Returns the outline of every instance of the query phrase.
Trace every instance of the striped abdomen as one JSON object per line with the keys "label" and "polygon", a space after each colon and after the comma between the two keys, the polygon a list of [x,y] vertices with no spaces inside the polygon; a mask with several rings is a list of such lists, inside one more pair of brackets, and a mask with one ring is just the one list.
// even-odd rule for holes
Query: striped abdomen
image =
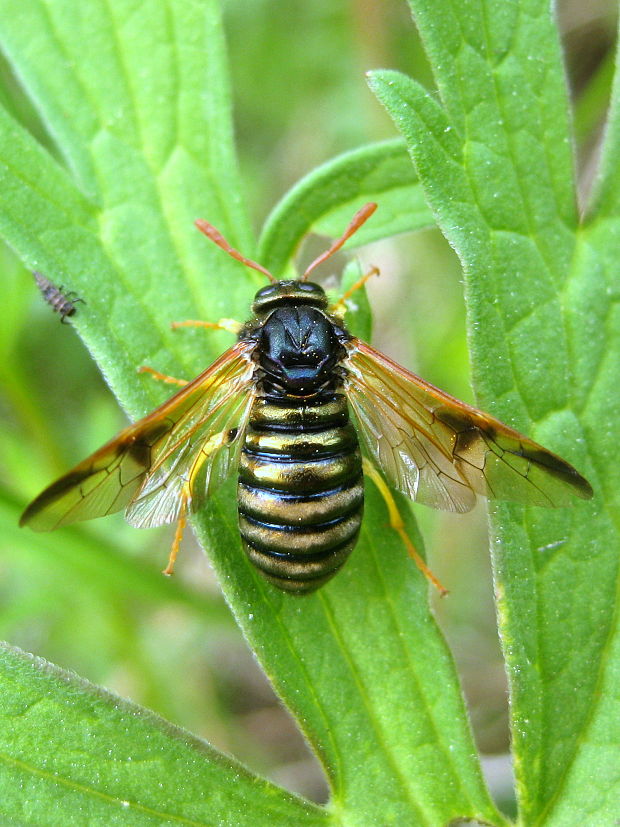
{"label": "striped abdomen", "polygon": [[333,576],[343,564],[356,543],[363,513],[363,485],[361,459],[355,430],[349,419],[346,398],[343,394],[332,393],[304,401],[299,398],[258,397],[253,406],[240,463],[238,499],[240,533],[248,556],[271,583],[287,591],[300,593],[313,591]]}

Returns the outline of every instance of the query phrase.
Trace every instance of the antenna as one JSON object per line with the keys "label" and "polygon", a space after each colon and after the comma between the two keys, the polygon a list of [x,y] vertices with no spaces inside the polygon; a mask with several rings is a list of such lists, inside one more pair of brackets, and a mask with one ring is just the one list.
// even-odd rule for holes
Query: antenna
{"label": "antenna", "polygon": [[275,278],[266,268],[256,262],[245,257],[238,251],[232,247],[215,227],[205,220],[198,218],[195,222],[195,226],[206,236],[232,257],[247,266],[265,275],[273,283],[277,282]]}
{"label": "antenna", "polygon": [[311,263],[300,278],[300,281],[305,281],[313,270],[325,261],[341,248],[348,239],[367,221],[377,208],[377,204],[373,202],[369,202],[360,209],[355,215],[341,237],[332,244],[329,249],[324,252]]}

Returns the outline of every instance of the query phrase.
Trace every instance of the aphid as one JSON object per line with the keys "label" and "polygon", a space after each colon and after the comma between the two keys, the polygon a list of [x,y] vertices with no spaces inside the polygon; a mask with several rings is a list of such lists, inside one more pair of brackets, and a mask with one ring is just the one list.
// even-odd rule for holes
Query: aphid
{"label": "aphid", "polygon": [[72,316],[76,313],[75,303],[85,301],[79,298],[75,292],[63,293],[64,288],[56,285],[38,271],[34,271],[33,275],[43,297],[46,302],[52,307],[54,311],[60,314],[61,323],[65,323],[65,318]]}
{"label": "aphid", "polygon": [[344,300],[330,308],[323,288],[306,280],[311,272],[343,245],[377,207],[370,203],[358,212],[342,236],[309,266],[299,280],[276,280],[264,267],[240,255],[208,222],[197,221],[197,227],[231,256],[268,277],[270,283],[256,292],[250,320],[243,325],[225,319],[217,324],[189,321],[174,324],[223,328],[237,332],[238,341],[197,378],[186,384],[143,367],[160,379],[184,385],[170,400],[130,427],[41,493],[25,510],[20,523],[40,532],[125,509],[127,521],[139,528],[179,522],[166,572],[171,573],[188,512],[197,511],[225,478],[238,469],[239,528],[246,553],[258,570],[275,586],[292,593],[308,593],[318,588],[339,570],[357,542],[363,511],[363,472],[368,472],[386,497],[393,522],[420,568],[433,579],[406,537],[386,482],[420,504],[461,513],[472,509],[477,494],[540,506],[561,507],[592,496],[590,484],[567,462],[501,422],[435,388],[352,335],[343,324]]}

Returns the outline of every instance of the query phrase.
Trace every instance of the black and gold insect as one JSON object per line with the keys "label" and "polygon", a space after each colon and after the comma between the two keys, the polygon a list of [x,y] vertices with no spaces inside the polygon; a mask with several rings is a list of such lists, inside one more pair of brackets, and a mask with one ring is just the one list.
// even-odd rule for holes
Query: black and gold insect
{"label": "black and gold insect", "polygon": [[158,379],[183,385],[166,403],[127,429],[46,489],[26,508],[20,523],[40,532],[125,509],[128,522],[138,528],[178,522],[167,571],[171,574],[187,515],[201,508],[218,485],[237,471],[239,528],[245,552],[260,572],[276,587],[298,595],[314,591],[337,573],[355,546],[362,522],[365,473],[371,477],[387,499],[392,526],[399,532],[416,564],[439,587],[405,533],[388,485],[424,505],[455,512],[470,511],[478,495],[555,508],[593,496],[589,483],[566,461],[496,419],[452,397],[414,375],[347,331],[343,321],[347,297],[365,278],[331,308],[323,288],[307,280],[311,271],[337,251],[377,207],[369,203],[357,213],[343,235],[309,266],[298,280],[276,280],[265,268],[234,250],[211,224],[198,220],[197,227],[235,259],[264,274],[271,282],[256,293],[248,323],[183,321],[173,326],[221,327],[235,332],[238,341],[192,382],[185,383],[143,367]]}

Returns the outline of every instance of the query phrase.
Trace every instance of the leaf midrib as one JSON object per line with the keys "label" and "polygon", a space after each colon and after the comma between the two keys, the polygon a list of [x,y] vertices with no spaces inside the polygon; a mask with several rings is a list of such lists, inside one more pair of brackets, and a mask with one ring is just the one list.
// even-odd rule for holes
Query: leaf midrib
{"label": "leaf midrib", "polygon": [[171,821],[191,827],[212,827],[209,822],[202,821],[198,822],[176,814],[157,810],[134,801],[130,801],[113,796],[89,786],[52,772],[47,771],[30,763],[12,757],[0,752],[0,760],[8,765],[73,791],[102,800],[107,803],[117,805],[120,811],[125,811],[130,808],[134,810],[157,818],[163,821]]}

